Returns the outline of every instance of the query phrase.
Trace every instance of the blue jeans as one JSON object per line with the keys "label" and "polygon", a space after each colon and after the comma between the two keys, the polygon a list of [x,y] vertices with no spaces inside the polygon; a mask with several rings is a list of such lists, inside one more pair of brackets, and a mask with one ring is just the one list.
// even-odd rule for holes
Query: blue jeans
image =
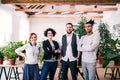
{"label": "blue jeans", "polygon": [[96,80],[96,62],[94,63],[90,63],[82,62],[82,68],[83,72],[84,80]]}
{"label": "blue jeans", "polygon": [[48,73],[49,74],[49,78],[51,78],[48,80],[54,80],[54,76],[56,71],[57,65],[58,64],[56,60],[56,62],[49,62],[45,61],[43,66],[42,71],[40,78],[40,80],[46,80],[47,78]]}
{"label": "blue jeans", "polygon": [[38,80],[39,78],[39,69],[38,64],[24,64],[23,75],[23,80]]}

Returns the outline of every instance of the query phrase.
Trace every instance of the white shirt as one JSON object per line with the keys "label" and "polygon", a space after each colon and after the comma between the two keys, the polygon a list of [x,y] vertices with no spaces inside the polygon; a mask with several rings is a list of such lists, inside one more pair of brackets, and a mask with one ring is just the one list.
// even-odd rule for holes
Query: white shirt
{"label": "white shirt", "polygon": [[[25,61],[26,64],[38,64],[38,59],[39,49],[39,45],[37,44],[34,46],[33,46],[29,44],[31,43],[27,44],[15,50],[16,53],[21,56],[26,56],[27,57]],[[27,53],[23,53],[24,49],[26,52]]]}
{"label": "white shirt", "polygon": [[[62,60],[67,61],[69,57],[69,61],[73,61],[77,60],[77,58],[73,56],[71,44],[73,33],[72,34],[68,36],[66,33],[67,41],[67,43],[66,54],[63,58],[62,56]],[[76,39],[77,41],[76,40],[77,44],[79,43],[79,38],[80,37],[76,36],[78,38]],[[61,48],[62,45],[62,39],[61,37],[60,46]],[[78,48],[78,44],[77,46]]]}
{"label": "white shirt", "polygon": [[79,44],[78,51],[82,51],[82,60],[83,62],[92,63],[96,62],[96,55],[97,53],[100,40],[100,36],[97,32],[96,34],[93,34],[89,36],[87,35],[81,37]]}

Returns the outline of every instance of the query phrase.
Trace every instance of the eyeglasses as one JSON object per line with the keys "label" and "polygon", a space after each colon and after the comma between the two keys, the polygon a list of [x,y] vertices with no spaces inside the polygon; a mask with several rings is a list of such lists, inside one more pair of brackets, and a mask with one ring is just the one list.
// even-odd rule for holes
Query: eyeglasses
{"label": "eyeglasses", "polygon": [[38,38],[36,37],[30,37],[33,38]]}

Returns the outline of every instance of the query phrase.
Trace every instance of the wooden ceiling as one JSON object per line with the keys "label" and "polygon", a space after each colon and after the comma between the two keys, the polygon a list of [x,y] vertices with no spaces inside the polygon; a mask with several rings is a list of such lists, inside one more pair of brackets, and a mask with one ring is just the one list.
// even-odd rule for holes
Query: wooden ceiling
{"label": "wooden ceiling", "polygon": [[[58,5],[60,6],[56,5],[38,4],[17,4],[14,6],[18,6],[16,7],[16,11],[22,11],[28,14],[29,16],[29,18],[38,18],[36,17],[41,18],[48,18],[46,17],[51,18],[51,17],[58,18],[63,18],[65,17],[70,18],[75,17],[79,18],[81,15],[87,15],[87,16],[86,17],[92,18],[90,15],[88,15],[86,14],[95,14],[93,15],[92,15],[94,19],[95,18],[103,18],[102,13],[105,11],[117,11],[117,8],[115,4],[113,8],[113,4],[111,8],[110,4],[108,8],[108,6],[104,7],[99,6],[95,5],[90,6],[92,5],[87,6],[89,5],[85,5],[84,4],[84,8],[82,8],[83,6],[79,5],[77,8],[76,5],[67,5],[67,8],[65,7],[66,5]],[[95,15],[96,14],[98,15]]]}
{"label": "wooden ceiling", "polygon": [[[88,15],[85,17],[94,18],[101,18],[104,16],[100,15],[105,11],[117,11],[117,7],[112,7],[115,6],[116,6],[117,3],[120,3],[120,0],[2,0],[2,3],[5,4],[11,4],[15,6],[16,7],[16,11],[22,11],[28,14],[29,16],[29,18],[38,18],[36,17],[41,18],[41,17],[44,18],[52,18],[50,17],[61,18],[67,17],[69,18],[74,17],[78,17],[79,19],[80,15],[92,13],[94,14],[95,13],[99,15],[96,15],[92,16]],[[84,8],[83,8],[79,5],[84,5]],[[78,5],[80,6],[76,8],[76,5]],[[99,7],[101,6],[108,6],[106,7]],[[65,5],[68,5],[66,9]],[[92,4],[92,8],[91,6]]]}
{"label": "wooden ceiling", "polygon": [[113,4],[120,3],[120,0],[2,0],[2,3],[34,3],[47,4],[74,4],[72,5],[76,4],[74,5],[79,4],[90,4],[88,5],[94,4],[98,4],[96,5],[101,4]]}

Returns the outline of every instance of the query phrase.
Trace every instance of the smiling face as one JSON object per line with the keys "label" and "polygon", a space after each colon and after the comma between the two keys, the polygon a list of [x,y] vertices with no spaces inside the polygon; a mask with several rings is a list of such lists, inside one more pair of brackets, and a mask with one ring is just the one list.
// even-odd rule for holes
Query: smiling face
{"label": "smiling face", "polygon": [[85,29],[88,34],[93,32],[92,31],[93,28],[91,24],[85,24]]}
{"label": "smiling face", "polygon": [[48,31],[47,34],[48,39],[52,39],[53,35],[52,31]]}
{"label": "smiling face", "polygon": [[66,25],[66,30],[67,34],[71,34],[73,30],[73,26],[69,24]]}
{"label": "smiling face", "polygon": [[31,34],[30,41],[32,43],[36,43],[37,39],[37,35],[33,34],[32,36]]}

